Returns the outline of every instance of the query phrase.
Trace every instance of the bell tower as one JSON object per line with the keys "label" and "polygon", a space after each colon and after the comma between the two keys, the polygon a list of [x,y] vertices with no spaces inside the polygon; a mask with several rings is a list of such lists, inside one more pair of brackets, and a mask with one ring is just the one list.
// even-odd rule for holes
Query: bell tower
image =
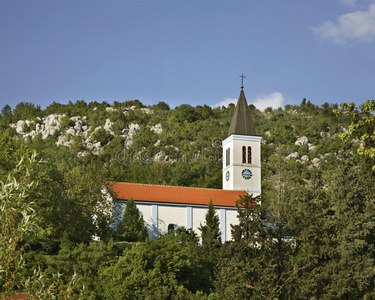
{"label": "bell tower", "polygon": [[261,137],[256,135],[255,128],[250,113],[243,89],[243,84],[237,103],[235,112],[232,118],[227,137],[222,143],[223,151],[223,190],[244,190],[248,193],[256,196],[261,193]]}

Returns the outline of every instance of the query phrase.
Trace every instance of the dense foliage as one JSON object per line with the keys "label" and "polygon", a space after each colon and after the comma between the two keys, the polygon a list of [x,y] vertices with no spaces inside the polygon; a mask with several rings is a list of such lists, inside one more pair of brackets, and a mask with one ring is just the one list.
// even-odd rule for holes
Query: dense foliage
{"label": "dense foliage", "polygon": [[129,201],[116,230],[113,222],[117,220],[112,204],[103,193],[103,187],[114,181],[221,188],[222,156],[221,141],[225,138],[235,106],[212,108],[206,105],[194,107],[184,104],[173,109],[163,102],[147,107],[137,100],[107,104],[80,100],[66,104],[53,103],[44,110],[30,103],[20,103],[13,110],[7,105],[2,109],[0,119],[0,179],[1,183],[0,246],[0,296],[5,297],[13,293],[25,292],[32,298],[68,298],[101,299],[371,299],[375,297],[373,289],[375,277],[375,231],[374,114],[375,101],[368,101],[358,108],[350,104],[339,106],[326,103],[319,108],[303,98],[301,104],[277,109],[268,108],[263,112],[249,106],[258,134],[262,136],[262,194],[260,199],[245,197],[238,200],[238,225],[232,227],[233,240],[222,244],[220,240],[219,220],[213,206],[209,204],[205,222],[198,233],[181,228],[152,240],[146,238],[143,220],[133,201]]}

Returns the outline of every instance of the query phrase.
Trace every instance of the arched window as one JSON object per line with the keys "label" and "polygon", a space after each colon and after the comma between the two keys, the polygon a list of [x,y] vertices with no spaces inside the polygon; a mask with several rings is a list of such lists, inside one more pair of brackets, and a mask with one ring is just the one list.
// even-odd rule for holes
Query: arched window
{"label": "arched window", "polygon": [[252,153],[251,149],[252,150],[250,146],[248,146],[247,161],[248,164],[251,164],[252,162]]}
{"label": "arched window", "polygon": [[246,163],[246,148],[244,145],[242,148],[242,163]]}

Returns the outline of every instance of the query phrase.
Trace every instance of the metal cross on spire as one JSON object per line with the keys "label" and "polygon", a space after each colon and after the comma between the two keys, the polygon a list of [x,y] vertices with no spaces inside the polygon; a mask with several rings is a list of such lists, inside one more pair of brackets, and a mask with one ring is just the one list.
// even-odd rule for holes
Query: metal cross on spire
{"label": "metal cross on spire", "polygon": [[244,88],[243,83],[243,79],[247,77],[243,75],[243,72],[242,75],[238,76],[242,78],[241,81],[241,89],[243,89]]}

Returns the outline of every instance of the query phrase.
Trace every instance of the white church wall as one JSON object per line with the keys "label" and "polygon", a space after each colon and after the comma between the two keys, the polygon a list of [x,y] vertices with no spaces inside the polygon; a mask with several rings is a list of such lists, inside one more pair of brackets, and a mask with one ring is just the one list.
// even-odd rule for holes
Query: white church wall
{"label": "white church wall", "polygon": [[158,227],[159,233],[164,234],[168,232],[168,225],[170,224],[174,224],[178,226],[179,227],[183,226],[186,227],[186,207],[172,206],[165,206],[159,205],[158,208],[158,220],[159,218]]}
{"label": "white church wall", "polygon": [[195,207],[193,209],[193,225],[192,229],[199,235],[201,233],[198,228],[200,227],[200,224],[204,225],[205,223],[205,217],[207,210],[207,208],[203,208]]}
{"label": "white church wall", "polygon": [[145,221],[149,236],[152,236],[153,234],[153,230],[152,223],[153,225],[152,218],[152,206],[149,204],[143,204],[138,202],[138,204],[136,201],[136,205],[140,212],[143,217],[144,221]]}
{"label": "white church wall", "polygon": [[151,211],[151,205],[147,204],[142,204],[136,203],[136,205],[140,212],[143,217],[144,221],[149,222],[150,222],[152,218]]}
{"label": "white church wall", "polygon": [[[199,237],[201,233],[199,229],[200,224],[205,225],[205,218],[207,211],[207,207],[184,205],[174,205],[155,203],[136,201],[136,205],[144,219],[150,238],[156,238],[158,234],[164,234],[168,232],[168,225],[173,224],[178,227],[182,226],[188,229],[192,229]],[[219,217],[220,223],[220,230],[222,233],[222,242],[231,240],[231,228],[230,224],[238,224],[237,213],[237,209],[229,207],[215,207],[216,213]],[[122,202],[121,207],[125,210],[126,203]]]}
{"label": "white church wall", "polygon": [[231,230],[231,226],[229,225],[234,224],[232,225],[238,224],[237,214],[237,210],[231,210],[227,209],[226,212],[226,227],[225,225],[226,231],[226,236],[227,240],[231,240],[232,238]]}

